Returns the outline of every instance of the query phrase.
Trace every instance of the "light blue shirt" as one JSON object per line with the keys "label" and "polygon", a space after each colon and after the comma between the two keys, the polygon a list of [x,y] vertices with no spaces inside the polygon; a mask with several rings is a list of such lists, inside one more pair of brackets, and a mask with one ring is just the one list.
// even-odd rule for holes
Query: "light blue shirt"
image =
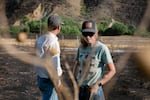
{"label": "light blue shirt", "polygon": [[92,47],[88,46],[89,47],[85,48],[79,47],[77,53],[76,60],[80,62],[80,66],[79,73],[77,78],[79,81],[82,75],[83,71],[83,70],[85,66],[86,63],[91,63],[89,64],[90,66],[88,72],[85,77],[81,85],[88,85],[90,86],[94,84],[103,77],[105,65],[111,62],[113,62],[110,52],[107,46],[99,41],[98,41],[94,47],[93,47],[94,48],[93,51],[94,50],[92,55],[91,56],[90,62],[86,62],[86,59],[90,53],[91,53],[92,49]]}
{"label": "light blue shirt", "polygon": [[[49,32],[45,34],[41,36],[40,36],[36,42],[36,48],[38,56],[42,59],[43,58],[46,56],[50,55],[51,59],[52,57],[53,64],[56,69],[58,76],[61,76],[62,75],[62,71],[60,61],[60,47],[57,36]],[[43,66],[35,66],[34,69],[37,75],[38,75],[42,78],[49,78],[49,76],[47,72]],[[50,54],[48,50],[52,48],[55,48],[55,50],[57,53],[53,55]],[[36,64],[36,61],[35,62]]]}

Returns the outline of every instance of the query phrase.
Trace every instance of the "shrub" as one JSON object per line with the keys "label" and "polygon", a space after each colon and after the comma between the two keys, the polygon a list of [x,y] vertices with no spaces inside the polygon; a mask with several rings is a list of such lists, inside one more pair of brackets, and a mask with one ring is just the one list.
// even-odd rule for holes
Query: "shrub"
{"label": "shrub", "polygon": [[98,29],[99,33],[99,35],[103,35],[106,29],[110,28],[108,27],[111,22],[111,19],[109,18],[104,18],[106,17],[102,18],[102,21],[97,24]]}
{"label": "shrub", "polygon": [[30,32],[35,33],[39,33],[40,31],[40,21],[32,21],[28,23],[30,30]]}
{"label": "shrub", "polygon": [[29,27],[27,26],[11,26],[9,27],[9,31],[12,35],[16,35],[21,32],[25,32],[29,34]]}
{"label": "shrub", "polygon": [[120,22],[115,22],[112,26],[111,28],[106,29],[103,35],[112,35],[110,36],[122,35],[126,34],[128,31],[128,27],[124,24]]}
{"label": "shrub", "polygon": [[24,25],[28,25],[26,24],[30,21],[28,17],[24,16],[21,20],[21,23]]}
{"label": "shrub", "polygon": [[41,25],[41,33],[45,33],[47,30],[47,22],[42,22]]}
{"label": "shrub", "polygon": [[68,34],[73,35],[79,35],[81,33],[80,30],[79,23],[78,25],[77,21],[70,19],[71,18],[62,17],[62,19],[64,23],[64,26],[63,24],[61,28],[62,34],[66,35],[70,35]]}
{"label": "shrub", "polygon": [[126,35],[133,35],[136,29],[135,25],[128,25],[128,33],[127,31]]}
{"label": "shrub", "polygon": [[112,29],[115,30],[116,30],[116,34],[122,35],[128,32],[128,27],[124,24],[120,22],[117,22],[113,24]]}
{"label": "shrub", "polygon": [[42,28],[38,30],[41,30],[41,33],[45,33],[47,30],[47,20],[48,18],[47,17],[43,17],[40,21],[41,25],[40,28]]}
{"label": "shrub", "polygon": [[99,33],[99,35],[103,35],[106,29],[108,29],[108,26],[101,23],[98,23],[97,26]]}
{"label": "shrub", "polygon": [[66,25],[68,26],[63,26],[61,30],[64,35],[78,35],[82,32],[80,32],[78,27],[76,26],[72,26]]}

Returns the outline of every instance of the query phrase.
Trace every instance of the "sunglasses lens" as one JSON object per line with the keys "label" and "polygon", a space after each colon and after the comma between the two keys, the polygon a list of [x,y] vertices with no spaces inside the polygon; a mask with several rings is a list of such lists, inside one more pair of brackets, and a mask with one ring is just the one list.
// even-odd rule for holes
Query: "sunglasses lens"
{"label": "sunglasses lens", "polygon": [[90,36],[91,38],[94,34],[95,33],[89,32],[84,32],[81,34],[85,37]]}

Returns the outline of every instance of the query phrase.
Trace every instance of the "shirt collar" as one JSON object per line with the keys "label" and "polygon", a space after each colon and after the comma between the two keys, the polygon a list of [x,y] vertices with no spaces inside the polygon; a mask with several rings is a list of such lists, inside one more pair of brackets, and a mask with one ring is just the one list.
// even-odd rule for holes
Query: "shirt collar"
{"label": "shirt collar", "polygon": [[54,38],[58,40],[58,37],[54,34],[52,32],[48,32],[49,35]]}

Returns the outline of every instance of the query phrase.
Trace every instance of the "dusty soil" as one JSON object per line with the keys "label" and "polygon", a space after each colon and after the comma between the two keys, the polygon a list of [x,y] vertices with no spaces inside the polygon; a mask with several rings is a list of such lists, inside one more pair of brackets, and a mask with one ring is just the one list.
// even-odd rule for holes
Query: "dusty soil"
{"label": "dusty soil", "polygon": [[[0,46],[0,100],[39,100],[40,98],[40,93],[38,88],[37,85],[35,73],[33,71],[33,65],[28,64],[16,59],[10,55],[8,55]],[[125,66],[116,66],[118,71],[119,67],[123,67],[122,71],[117,72],[116,76],[107,84],[104,87],[105,92],[107,100],[150,100],[150,80],[144,77],[138,69],[136,65],[133,61],[131,55],[130,57],[125,64]],[[76,54],[73,52],[69,52],[69,54],[67,54],[66,59],[69,63],[71,65],[73,65],[74,55]],[[117,64],[117,63],[120,59],[120,57],[124,56],[126,53],[113,53],[113,58],[115,63]],[[26,51],[32,51],[32,47],[19,47],[19,49]],[[66,52],[62,52],[62,55],[66,54]]]}

